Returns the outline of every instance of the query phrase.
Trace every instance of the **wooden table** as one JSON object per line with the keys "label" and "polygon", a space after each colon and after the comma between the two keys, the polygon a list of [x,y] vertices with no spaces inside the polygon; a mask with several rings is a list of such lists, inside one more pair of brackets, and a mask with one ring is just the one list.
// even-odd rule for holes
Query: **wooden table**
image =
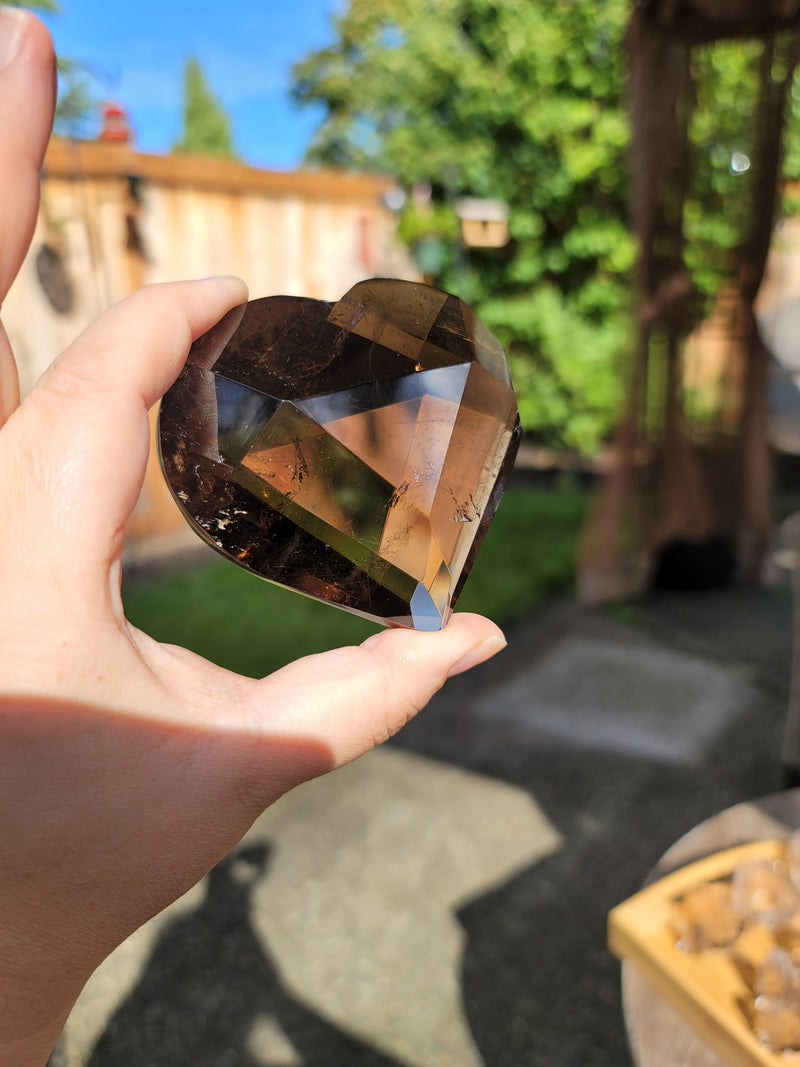
{"label": "wooden table", "polygon": [[[623,1003],[628,1034],[635,1062],[640,1067],[728,1067],[724,1060],[706,1044],[671,1006],[652,990],[629,961],[623,964]],[[782,837],[800,827],[800,789],[793,789],[760,800],[737,805],[711,818],[690,831],[666,852],[648,878],[651,882],[680,867],[718,851],[753,841]]]}

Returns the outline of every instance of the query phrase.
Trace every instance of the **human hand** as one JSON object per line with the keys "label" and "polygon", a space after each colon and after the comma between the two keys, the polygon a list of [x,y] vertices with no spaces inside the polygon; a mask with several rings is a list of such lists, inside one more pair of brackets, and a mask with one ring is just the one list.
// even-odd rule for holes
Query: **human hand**
{"label": "human hand", "polygon": [[[301,660],[260,681],[236,676],[180,648],[160,645],[126,622],[118,587],[124,529],[142,485],[148,449],[148,409],[178,375],[191,341],[247,296],[243,284],[233,278],[149,287],[108,311],[60,356],[20,407],[11,347],[0,330],[0,950],[0,1065],[41,1066],[83,984],[98,963],[135,928],[186,890],[235,844],[262,809],[294,785],[355,758],[399,729],[450,676],[491,656],[505,644],[495,625],[477,616],[456,615],[440,634],[393,630],[374,635],[358,648],[346,648]],[[53,58],[48,33],[34,17],[2,7],[0,18],[0,112],[0,302],[23,260],[37,216],[39,171],[53,113]]]}

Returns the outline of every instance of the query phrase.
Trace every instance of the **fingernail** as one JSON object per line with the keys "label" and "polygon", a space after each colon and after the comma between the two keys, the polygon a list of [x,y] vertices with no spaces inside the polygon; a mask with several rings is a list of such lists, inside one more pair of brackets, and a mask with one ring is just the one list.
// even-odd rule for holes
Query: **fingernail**
{"label": "fingernail", "polygon": [[0,71],[5,70],[13,61],[20,49],[28,16],[22,11],[10,8],[4,7],[0,9]]}
{"label": "fingernail", "polygon": [[232,274],[223,274],[219,275],[214,275],[199,279],[206,282],[218,283],[221,282],[230,283],[234,283],[239,286],[241,286],[245,284],[241,278]]}
{"label": "fingernail", "polygon": [[223,283],[233,288],[237,288],[246,293],[248,288],[245,282],[238,276],[231,274],[219,275],[211,276],[201,279],[202,281],[217,284]]}
{"label": "fingernail", "polygon": [[448,677],[453,677],[470,669],[487,660],[507,646],[507,642],[502,635],[494,634],[473,648],[454,664],[448,672]]}

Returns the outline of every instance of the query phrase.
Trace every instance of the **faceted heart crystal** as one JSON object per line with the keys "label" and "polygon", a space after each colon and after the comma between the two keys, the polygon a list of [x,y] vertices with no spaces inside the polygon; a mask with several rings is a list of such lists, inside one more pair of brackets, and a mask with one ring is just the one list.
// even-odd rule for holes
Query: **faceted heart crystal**
{"label": "faceted heart crystal", "polygon": [[510,473],[521,432],[504,350],[469,308],[456,298],[417,283],[380,280],[357,284],[336,304],[293,297],[267,297],[238,307],[193,345],[185,368],[162,402],[160,421],[161,459],[167,482],[190,523],[206,541],[236,563],[262,577],[384,624],[438,630],[446,623]]}

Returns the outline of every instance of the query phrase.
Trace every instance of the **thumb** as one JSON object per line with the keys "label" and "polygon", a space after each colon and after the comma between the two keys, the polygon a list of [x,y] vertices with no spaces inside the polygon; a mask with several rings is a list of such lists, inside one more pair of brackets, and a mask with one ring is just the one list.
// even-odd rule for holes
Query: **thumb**
{"label": "thumb", "polygon": [[325,744],[337,766],[348,762],[397,733],[451,677],[490,658],[507,644],[497,625],[478,615],[463,613],[455,614],[442,631],[425,633],[406,629],[390,629],[370,637],[360,646],[343,648],[298,660],[256,684],[271,734],[308,737]]}
{"label": "thumb", "polygon": [[[48,543],[59,544],[59,569],[81,561],[89,570],[105,566],[121,545],[120,534],[134,506],[143,482],[149,442],[147,410],[177,377],[193,339],[213,326],[228,310],[248,297],[244,283],[230,277],[149,286],[120,302],[91,324],[48,370],[6,428],[6,438],[14,444],[16,461],[6,467],[16,472],[15,481],[25,486],[26,515],[30,529],[47,531]],[[0,490],[4,473],[0,468]]]}

